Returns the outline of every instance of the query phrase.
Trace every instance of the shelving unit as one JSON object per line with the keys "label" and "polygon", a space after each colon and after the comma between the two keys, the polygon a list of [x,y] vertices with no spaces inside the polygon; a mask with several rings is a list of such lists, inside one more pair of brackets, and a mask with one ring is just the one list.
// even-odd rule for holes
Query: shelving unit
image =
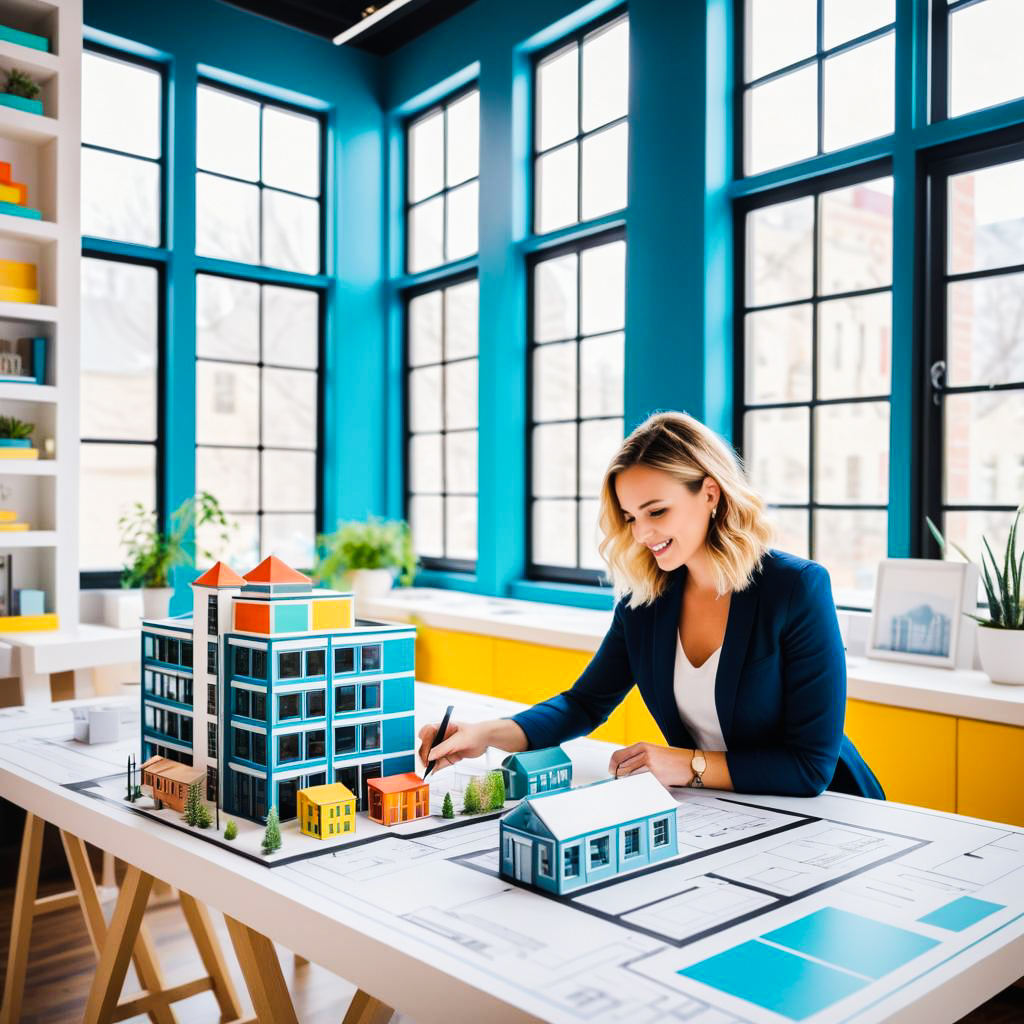
{"label": "shelving unit", "polygon": [[[10,162],[13,179],[28,186],[28,205],[42,212],[42,220],[0,213],[0,258],[31,262],[37,266],[39,304],[0,301],[0,338],[46,337],[47,346],[46,384],[0,383],[0,412],[36,424],[32,445],[40,450],[40,460],[0,460],[0,507],[13,508],[30,528],[23,532],[0,532],[0,550],[13,552],[15,586],[39,587],[47,592],[47,611],[57,612],[62,630],[78,626],[78,457],[80,254],[80,101],[82,22],[82,0],[0,0],[0,24],[49,38],[49,53],[0,39],[0,74],[15,67],[27,73],[42,86],[43,116],[0,106],[0,161]],[[53,439],[57,458],[45,458],[45,442]]]}

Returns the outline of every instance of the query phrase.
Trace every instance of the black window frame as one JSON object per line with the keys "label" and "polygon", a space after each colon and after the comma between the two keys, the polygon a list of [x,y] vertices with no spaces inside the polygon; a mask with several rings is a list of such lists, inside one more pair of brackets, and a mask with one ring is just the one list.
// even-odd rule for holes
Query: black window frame
{"label": "black window frame", "polygon": [[[334,648],[334,675],[346,675],[355,673],[356,669],[355,660],[355,646],[348,647],[338,647]],[[339,667],[339,663],[343,662],[350,660],[350,667]]]}
{"label": "black window frame", "polygon": [[[295,732],[278,735],[277,760],[277,764],[292,763],[302,760],[302,750],[301,733]],[[287,742],[289,751],[294,744],[294,755],[285,756],[284,750]]]}
{"label": "black window frame", "polygon": [[[277,694],[277,721],[280,722],[298,720],[302,719],[302,695],[301,691],[295,691],[288,693]],[[295,701],[295,714],[287,714],[283,713],[284,701]]]}
{"label": "black window frame", "polygon": [[[355,683],[348,683],[346,684],[336,684],[334,688],[334,714],[354,712],[357,708],[357,687]],[[344,702],[340,697],[345,696]],[[350,702],[351,706],[347,706]]]}
{"label": "black window frame", "polygon": [[[303,665],[302,652],[298,650],[292,651],[282,651],[278,652],[278,666],[277,679],[284,680],[300,679],[302,676],[302,669]],[[288,664],[288,673],[285,672],[285,665]],[[294,670],[291,668],[294,663]]]}

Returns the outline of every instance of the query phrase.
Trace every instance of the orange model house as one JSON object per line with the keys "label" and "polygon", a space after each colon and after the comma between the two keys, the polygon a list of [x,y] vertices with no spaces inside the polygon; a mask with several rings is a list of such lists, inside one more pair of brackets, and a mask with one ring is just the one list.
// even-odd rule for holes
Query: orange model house
{"label": "orange model house", "polygon": [[416,774],[409,772],[383,778],[367,780],[368,806],[368,815],[370,819],[384,825],[394,824],[429,815],[429,785]]}
{"label": "orange model house", "polygon": [[158,810],[163,804],[182,813],[190,786],[206,779],[205,770],[191,767],[160,756],[153,756],[141,765],[141,785],[150,788]]}

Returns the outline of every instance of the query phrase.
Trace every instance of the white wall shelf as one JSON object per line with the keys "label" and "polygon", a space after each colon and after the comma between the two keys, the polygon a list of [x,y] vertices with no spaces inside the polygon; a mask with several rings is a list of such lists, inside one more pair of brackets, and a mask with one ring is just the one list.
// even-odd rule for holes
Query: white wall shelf
{"label": "white wall shelf", "polygon": [[32,402],[52,404],[58,401],[58,389],[54,386],[23,383],[0,382],[0,402],[10,401],[19,402]]}
{"label": "white wall shelf", "polygon": [[27,218],[13,215],[0,213],[0,237],[13,238],[19,240],[38,242],[56,241],[58,234],[58,227],[56,223],[45,220]]}
{"label": "white wall shelf", "polygon": [[58,464],[57,460],[7,459],[0,459],[0,479],[4,476],[57,476],[57,470]]}
{"label": "white wall shelf", "polygon": [[27,531],[0,531],[0,549],[53,548],[57,547],[57,531],[37,530],[29,530]]}
{"label": "white wall shelf", "polygon": [[0,320],[13,320],[27,322],[39,322],[56,323],[58,319],[58,310],[57,306],[9,301],[0,301]]}
{"label": "white wall shelf", "polygon": [[5,72],[15,68],[26,72],[41,85],[50,81],[60,71],[60,59],[55,54],[10,42],[6,40],[0,40],[0,66]]}
{"label": "white wall shelf", "polygon": [[[57,139],[59,132],[59,124],[57,119],[0,105],[0,135],[20,141],[39,143]],[[0,4],[0,12],[2,12],[2,4]]]}

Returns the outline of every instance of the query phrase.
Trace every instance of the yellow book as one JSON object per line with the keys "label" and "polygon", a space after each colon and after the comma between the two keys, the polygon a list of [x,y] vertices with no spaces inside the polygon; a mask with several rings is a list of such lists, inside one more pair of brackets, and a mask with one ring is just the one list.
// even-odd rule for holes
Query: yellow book
{"label": "yellow book", "polygon": [[9,301],[35,304],[39,302],[39,292],[35,289],[22,288],[0,285],[0,301]]}
{"label": "yellow book", "polygon": [[0,201],[3,201],[21,205],[21,190],[12,184],[0,184]]}
{"label": "yellow book", "polygon": [[35,289],[37,285],[37,269],[34,264],[26,262],[0,259],[0,285],[26,289]]}
{"label": "yellow book", "polygon": [[6,447],[0,446],[0,459],[12,459],[31,460],[38,459],[39,453],[38,449],[30,448]]}
{"label": "yellow book", "polygon": [[0,523],[16,522],[18,514],[14,509],[4,509],[0,508]]}
{"label": "yellow book", "polygon": [[17,532],[26,531],[30,528],[28,523],[20,523],[16,522],[12,523],[8,523],[0,522],[0,532]]}
{"label": "yellow book", "polygon": [[41,631],[55,630],[59,628],[57,615],[53,613],[47,613],[42,615],[26,616],[0,616],[0,633],[6,632]]}

